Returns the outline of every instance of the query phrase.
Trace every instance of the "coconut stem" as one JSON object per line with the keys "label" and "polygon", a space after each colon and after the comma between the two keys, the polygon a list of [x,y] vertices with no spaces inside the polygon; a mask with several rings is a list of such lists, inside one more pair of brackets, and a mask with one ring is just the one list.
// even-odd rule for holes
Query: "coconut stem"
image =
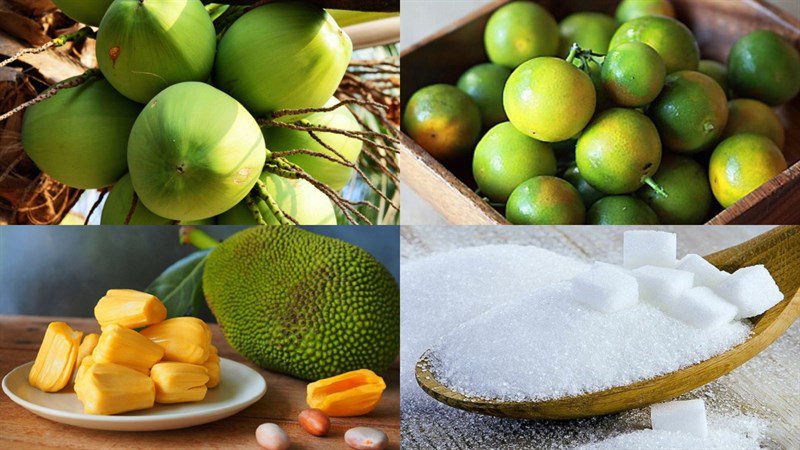
{"label": "coconut stem", "polygon": [[192,226],[181,226],[179,233],[179,240],[182,245],[192,245],[199,250],[203,250],[215,248],[220,242],[213,238],[203,231]]}
{"label": "coconut stem", "polygon": [[48,90],[34,98],[21,104],[0,116],[0,122],[2,122],[25,109],[53,96],[59,91],[63,89],[72,88],[78,86],[95,77],[99,76],[99,71],[96,69],[88,69],[84,74],[71,78],[55,84]]}
{"label": "coconut stem", "polygon": [[84,225],[88,225],[91,218],[96,210],[102,202],[104,198],[108,192],[106,189],[100,190],[100,194],[97,199],[93,204],[91,208],[84,221]]}
{"label": "coconut stem", "polygon": [[255,219],[258,225],[267,225],[257,205],[257,197],[251,193],[250,193],[246,196],[245,201],[246,205]]}
{"label": "coconut stem", "polygon": [[291,224],[299,225],[298,221],[281,210],[281,209],[277,203],[267,190],[266,185],[260,180],[258,180],[255,186],[254,191],[259,198],[264,201],[267,206],[274,216],[278,221],[280,225],[293,225]]}
{"label": "coconut stem", "polygon": [[52,48],[63,46],[68,42],[77,41],[86,37],[94,37],[96,32],[90,27],[86,26],[73,33],[68,33],[57,37],[39,47],[29,48],[25,48],[19,51],[7,59],[0,62],[0,68],[18,60],[18,59],[27,54],[35,54],[42,53]]}

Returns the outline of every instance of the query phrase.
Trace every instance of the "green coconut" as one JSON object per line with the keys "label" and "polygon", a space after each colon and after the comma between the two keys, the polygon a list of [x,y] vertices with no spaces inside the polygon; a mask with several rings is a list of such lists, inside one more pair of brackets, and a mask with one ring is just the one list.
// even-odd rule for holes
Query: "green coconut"
{"label": "green coconut", "polygon": [[264,5],[247,13],[234,22],[220,40],[214,71],[215,85],[241,102],[256,116],[264,116],[277,110],[321,107],[334,94],[347,68],[352,52],[351,40],[324,9],[304,2],[282,2]]}
{"label": "green coconut", "polygon": [[52,0],[55,5],[59,8],[69,17],[78,22],[97,27],[100,23],[106,11],[114,0]]}
{"label": "green coconut", "polygon": [[[130,174],[125,174],[113,187],[107,198],[102,211],[101,220],[101,225],[123,225],[129,213],[133,200],[134,191],[131,179]],[[168,225],[173,223],[173,221],[155,214],[144,206],[139,200],[128,224],[131,225]]]}
{"label": "green coconut", "polygon": [[254,185],[264,166],[267,154],[263,137],[256,121],[244,107],[233,98],[209,85],[197,82],[186,82],[174,85],[161,92],[148,103],[134,124],[128,145],[128,164],[133,185],[141,200],[153,213],[169,219],[187,221],[208,218],[225,212],[241,201]]}
{"label": "green coconut", "polygon": [[[297,164],[317,180],[326,184],[336,191],[341,190],[351,178],[353,169],[317,156],[300,154],[286,156],[287,160]],[[266,127],[262,129],[267,146],[272,151],[276,152],[297,149],[304,149],[324,154],[339,159],[339,157],[319,143],[307,132],[278,127]],[[312,126],[333,128],[349,131],[359,131],[361,127],[350,111],[344,106],[329,112],[315,113],[304,118],[301,122]],[[362,148],[362,141],[336,133],[315,132],[316,136],[323,142],[334,149],[352,163],[356,163]],[[335,98],[331,98],[325,106],[330,107],[340,102]]]}
{"label": "green coconut", "polygon": [[82,189],[94,189],[111,185],[127,172],[126,145],[130,132],[142,106],[120,95],[106,80],[92,79],[76,87],[60,90],[54,96],[30,107],[25,112],[22,130],[22,141],[25,151],[41,170],[56,180],[69,186]]}
{"label": "green coconut", "polygon": [[[283,178],[265,171],[260,178],[265,184],[266,190],[284,212],[299,222],[300,225],[336,225],[336,220],[334,206],[329,198],[306,180],[298,179],[294,180]],[[258,223],[244,200],[233,208],[218,217],[218,223],[222,225],[253,225]],[[264,201],[259,201],[258,207],[267,224],[278,226],[279,222],[269,209]]]}
{"label": "green coconut", "polygon": [[168,86],[185,81],[206,81],[212,72],[216,45],[216,32],[212,21],[200,0],[178,0],[164,1],[142,0],[116,0],[104,16],[97,34],[96,55],[101,72],[120,93],[137,102],[145,103]]}

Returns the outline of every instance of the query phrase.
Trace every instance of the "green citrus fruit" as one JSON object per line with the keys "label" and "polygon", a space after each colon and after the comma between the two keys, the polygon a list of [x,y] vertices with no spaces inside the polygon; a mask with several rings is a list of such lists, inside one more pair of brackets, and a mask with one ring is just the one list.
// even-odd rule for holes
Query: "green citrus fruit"
{"label": "green citrus fruit", "polygon": [[604,90],[612,101],[621,106],[632,107],[643,106],[653,101],[658,95],[663,87],[666,74],[665,65],[658,53],[649,46],[640,42],[632,41],[620,45],[611,50],[606,56],[601,69],[601,77]]}
{"label": "green citrus fruit", "polygon": [[578,134],[591,119],[596,107],[596,93],[591,78],[571,63],[561,59],[549,57],[534,58],[520,66],[510,75],[504,90],[503,103],[510,121],[520,132],[541,141],[556,142],[567,140]]}
{"label": "green citrus fruit", "polygon": [[526,61],[539,56],[554,56],[558,54],[560,41],[558,24],[549,12],[538,4],[528,1],[515,1],[501,7],[493,13],[487,23],[484,34],[484,43],[490,61],[513,69]]}
{"label": "green citrus fruit", "polygon": [[561,40],[561,55],[565,57],[567,56],[573,44],[577,43],[582,49],[591,50],[597,53],[605,54],[608,50],[608,46],[611,39],[618,26],[617,22],[611,17],[605,14],[593,12],[580,12],[572,14],[561,21],[559,25]]}
{"label": "green citrus fruit", "polygon": [[644,16],[658,15],[670,17],[675,17],[675,11],[673,6],[669,0],[623,0],[618,6],[615,14],[618,21],[622,23]]}
{"label": "green citrus fruit", "polygon": [[727,71],[727,67],[719,62],[711,60],[701,60],[697,71],[710,77],[716,81],[727,95],[728,94]]}
{"label": "green citrus fruit", "polygon": [[106,11],[114,0],[53,0],[54,4],[61,9],[63,13],[78,22],[97,27],[100,23]]}
{"label": "green citrus fruit", "polygon": [[599,115],[584,131],[578,141],[576,149],[576,163],[581,175],[595,188],[607,194],[624,194],[636,191],[658,170],[661,158],[661,143],[655,126],[645,115],[635,110],[614,108]]}
{"label": "green citrus fruit", "polygon": [[470,152],[481,131],[482,120],[479,108],[469,96],[455,86],[443,84],[436,84],[420,89],[412,95],[405,108],[403,119],[403,129],[413,139],[436,158],[444,160],[466,155]]}
{"label": "green citrus fruit", "polygon": [[711,78],[698,72],[690,71],[680,71],[667,76],[665,85],[660,95],[649,107],[648,113],[657,127],[665,147],[679,153],[695,153],[708,149],[718,142],[728,120],[728,110],[727,99],[721,87]]}
{"label": "green citrus fruit", "polygon": [[653,177],[654,182],[668,193],[667,197],[644,185],[637,193],[656,213],[664,224],[703,224],[708,218],[713,199],[706,171],[704,167],[693,159],[685,156],[665,154],[658,172]]}
{"label": "green citrus fruit", "polygon": [[765,136],[773,140],[779,148],[783,148],[785,143],[785,131],[777,114],[767,105],[759,101],[750,99],[737,99],[729,101],[729,116],[728,121],[723,133],[723,139],[737,134],[748,133],[752,133]]}
{"label": "green citrus fruit", "polygon": [[692,33],[684,24],[670,17],[656,16],[645,16],[623,23],[615,33],[609,46],[610,50],[626,42],[639,41],[651,46],[662,57],[668,73],[684,70],[697,70],[699,62],[699,47]]}
{"label": "green citrus fruit", "polygon": [[606,194],[596,189],[581,176],[576,164],[572,164],[567,170],[562,177],[572,184],[577,189],[584,204],[588,208],[598,200],[606,196]]}
{"label": "green citrus fruit", "polygon": [[489,128],[499,123],[507,120],[506,114],[503,108],[503,90],[506,82],[512,71],[506,67],[489,63],[485,63],[474,66],[462,74],[458,81],[457,86],[471,97],[480,108],[484,128]]}
{"label": "green citrus fruit", "polygon": [[515,127],[508,122],[503,122],[490,129],[477,145],[473,160],[473,175],[482,193],[494,202],[504,203],[516,186],[529,179],[539,175],[555,175],[557,170],[555,155],[550,145],[531,138],[517,131]]}
{"label": "green citrus fruit", "polygon": [[740,96],[760,100],[772,106],[784,103],[795,97],[800,91],[800,56],[797,49],[779,35],[771,31],[765,30],[757,30],[739,39],[731,48],[728,58],[728,80],[732,89]]}
{"label": "green citrus fruit", "polygon": [[506,217],[511,223],[530,225],[583,224],[585,219],[585,208],[577,190],[568,182],[560,178],[549,176],[539,176],[530,179],[517,186],[509,197],[506,207]]}
{"label": "green citrus fruit", "polygon": [[659,220],[656,214],[647,204],[635,197],[628,195],[607,196],[594,203],[588,211],[587,216],[587,223],[593,225],[655,225],[659,224]]}
{"label": "green citrus fruit", "polygon": [[713,193],[719,203],[726,208],[730,206],[780,173],[787,168],[787,163],[782,153],[775,143],[766,137],[754,134],[738,134],[725,140],[717,146],[712,155],[709,166],[709,177]]}

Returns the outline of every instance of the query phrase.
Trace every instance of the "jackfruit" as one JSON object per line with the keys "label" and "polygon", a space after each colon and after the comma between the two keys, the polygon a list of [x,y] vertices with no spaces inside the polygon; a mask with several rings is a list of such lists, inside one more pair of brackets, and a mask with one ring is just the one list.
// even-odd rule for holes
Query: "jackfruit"
{"label": "jackfruit", "polygon": [[91,355],[84,357],[81,362],[77,368],[74,379],[74,384],[76,391],[78,388],[79,381],[86,372],[94,363],[94,361]]}
{"label": "jackfruit", "polygon": [[45,392],[56,392],[64,388],[71,379],[76,361],[83,332],[76,331],[63,322],[53,322],[49,324],[33,365],[30,370],[28,379],[31,386],[35,387]]}
{"label": "jackfruit", "polygon": [[158,323],[166,319],[167,311],[162,302],[153,295],[129,289],[113,289],[107,291],[106,295],[99,300],[94,309],[95,318],[102,328],[110,324],[117,324],[127,328],[138,328]]}
{"label": "jackfruit", "polygon": [[153,380],[149,377],[136,370],[118,364],[94,362],[80,375],[75,387],[75,391],[84,408],[84,413],[102,415],[115,414],[153,407],[155,399],[155,389]]}
{"label": "jackfruit", "polygon": [[80,369],[81,365],[83,361],[86,357],[90,357],[99,340],[99,334],[92,333],[84,336],[79,347],[75,365],[73,380],[77,380],[77,374]]}
{"label": "jackfruit", "polygon": [[315,380],[366,367],[379,373],[387,369],[399,353],[399,321],[400,299],[397,282],[383,266],[364,250],[339,240],[314,234],[295,227],[254,227],[238,233],[216,247],[206,261],[203,278],[203,288],[208,303],[228,341],[237,352],[264,368],[308,380]]}
{"label": "jackfruit", "polygon": [[164,355],[164,349],[146,337],[135,331],[116,324],[112,324],[105,327],[92,354],[93,359],[95,363],[113,363],[125,366],[146,374],[153,365],[161,360]]}
{"label": "jackfruit", "polygon": [[150,376],[156,387],[156,403],[172,403],[193,402],[203,400],[206,394],[209,377],[205,366],[178,362],[161,362],[152,367]]}
{"label": "jackfruit", "polygon": [[365,415],[372,411],[378,404],[386,387],[384,380],[373,372],[369,370],[356,370],[311,383],[307,387],[307,404],[312,408],[318,409],[331,417],[345,417]]}
{"label": "jackfruit", "polygon": [[202,364],[208,370],[209,382],[205,385],[209,388],[214,388],[219,384],[220,380],[220,359],[218,355],[218,350],[215,346],[211,345],[208,359]]}
{"label": "jackfruit", "polygon": [[196,317],[177,317],[162,322],[142,330],[141,334],[160,346],[165,350],[164,361],[184,362],[191,364],[203,364],[209,356],[211,341],[211,331],[206,323]]}

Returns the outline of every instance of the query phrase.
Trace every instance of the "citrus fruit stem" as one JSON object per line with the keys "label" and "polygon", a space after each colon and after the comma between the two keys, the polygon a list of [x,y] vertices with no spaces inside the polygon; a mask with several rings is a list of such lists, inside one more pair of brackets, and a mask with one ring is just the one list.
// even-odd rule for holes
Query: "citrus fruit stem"
{"label": "citrus fruit stem", "polygon": [[667,192],[660,186],[650,177],[649,176],[642,179],[642,182],[651,188],[657,193],[662,196],[667,197],[669,196]]}
{"label": "citrus fruit stem", "polygon": [[571,48],[569,53],[566,59],[567,62],[572,63],[576,56],[578,56],[578,55],[581,50],[577,43],[574,43]]}

